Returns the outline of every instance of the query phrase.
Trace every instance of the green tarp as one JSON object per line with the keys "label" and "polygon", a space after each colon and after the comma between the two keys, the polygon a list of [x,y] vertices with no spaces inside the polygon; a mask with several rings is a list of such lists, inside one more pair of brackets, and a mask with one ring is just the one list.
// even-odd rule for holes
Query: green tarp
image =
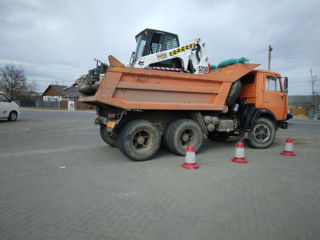
{"label": "green tarp", "polygon": [[239,63],[243,63],[245,64],[249,63],[249,59],[242,57],[238,59],[230,59],[223,61],[217,65],[210,65],[210,69],[214,69],[223,67]]}

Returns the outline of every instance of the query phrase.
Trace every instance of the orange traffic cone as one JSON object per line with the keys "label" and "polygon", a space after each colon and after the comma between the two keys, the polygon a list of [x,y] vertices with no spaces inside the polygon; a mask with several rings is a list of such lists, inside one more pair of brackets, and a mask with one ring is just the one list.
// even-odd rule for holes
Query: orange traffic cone
{"label": "orange traffic cone", "polygon": [[293,150],[293,140],[290,138],[289,137],[286,141],[285,145],[285,149],[284,150],[281,154],[281,155],[290,156],[296,156],[296,155]]}
{"label": "orange traffic cone", "polygon": [[188,145],[186,155],[184,164],[182,166],[183,168],[190,169],[198,169],[199,167],[197,163],[196,162],[195,151],[193,146],[192,145]]}
{"label": "orange traffic cone", "polygon": [[244,145],[243,143],[239,141],[236,145],[235,156],[232,160],[233,162],[240,163],[247,163],[247,161],[245,157],[244,149]]}

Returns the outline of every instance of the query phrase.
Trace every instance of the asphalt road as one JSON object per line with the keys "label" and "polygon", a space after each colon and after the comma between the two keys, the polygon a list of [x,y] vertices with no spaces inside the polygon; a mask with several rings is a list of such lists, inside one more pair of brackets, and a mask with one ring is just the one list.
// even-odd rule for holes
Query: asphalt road
{"label": "asphalt road", "polygon": [[[289,129],[278,131],[277,139],[271,148],[264,150],[245,148],[248,164],[240,165],[230,161],[233,156],[236,139],[232,139],[226,143],[216,143],[206,140],[197,157],[200,169],[191,171],[181,168],[184,158],[161,150],[154,160],[142,162],[134,162],[126,158],[118,149],[109,147],[100,139],[99,130],[93,123],[95,112],[76,112],[23,110],[21,118],[16,122],[0,121],[0,239],[249,239],[320,239],[320,121],[289,120]],[[290,136],[294,138],[296,157],[281,156],[285,139]]]}

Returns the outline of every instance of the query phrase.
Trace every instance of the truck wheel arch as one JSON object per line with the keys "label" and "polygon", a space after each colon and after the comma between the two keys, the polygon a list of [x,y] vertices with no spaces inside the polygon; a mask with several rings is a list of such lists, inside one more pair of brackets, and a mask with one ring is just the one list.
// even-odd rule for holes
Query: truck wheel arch
{"label": "truck wheel arch", "polygon": [[257,119],[262,118],[266,118],[270,120],[274,123],[275,128],[277,131],[277,127],[278,128],[276,123],[277,123],[275,116],[272,111],[269,110],[264,108],[257,108],[256,107],[255,112],[252,118],[250,126],[250,129],[252,129]]}

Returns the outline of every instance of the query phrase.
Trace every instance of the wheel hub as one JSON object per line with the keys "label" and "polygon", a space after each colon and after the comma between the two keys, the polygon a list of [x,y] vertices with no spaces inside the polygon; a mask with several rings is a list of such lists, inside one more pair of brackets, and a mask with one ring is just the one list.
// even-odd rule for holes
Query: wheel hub
{"label": "wheel hub", "polygon": [[150,144],[150,138],[151,136],[149,132],[144,130],[140,130],[142,131],[137,132],[134,137],[132,142],[134,147],[138,150],[139,149],[143,149],[147,148]]}
{"label": "wheel hub", "polygon": [[183,134],[182,139],[185,143],[186,142],[189,141],[190,136],[187,134]]}
{"label": "wheel hub", "polygon": [[180,136],[180,141],[183,146],[186,146],[192,144],[193,140],[194,132],[192,130],[188,129],[187,129],[183,131]]}
{"label": "wheel hub", "polygon": [[137,143],[139,144],[143,144],[145,142],[145,138],[143,136],[139,136],[137,139]]}
{"label": "wheel hub", "polygon": [[258,124],[254,127],[253,134],[254,132],[254,137],[257,142],[263,143],[267,141],[270,137],[271,133],[269,128],[266,125],[262,124]]}

